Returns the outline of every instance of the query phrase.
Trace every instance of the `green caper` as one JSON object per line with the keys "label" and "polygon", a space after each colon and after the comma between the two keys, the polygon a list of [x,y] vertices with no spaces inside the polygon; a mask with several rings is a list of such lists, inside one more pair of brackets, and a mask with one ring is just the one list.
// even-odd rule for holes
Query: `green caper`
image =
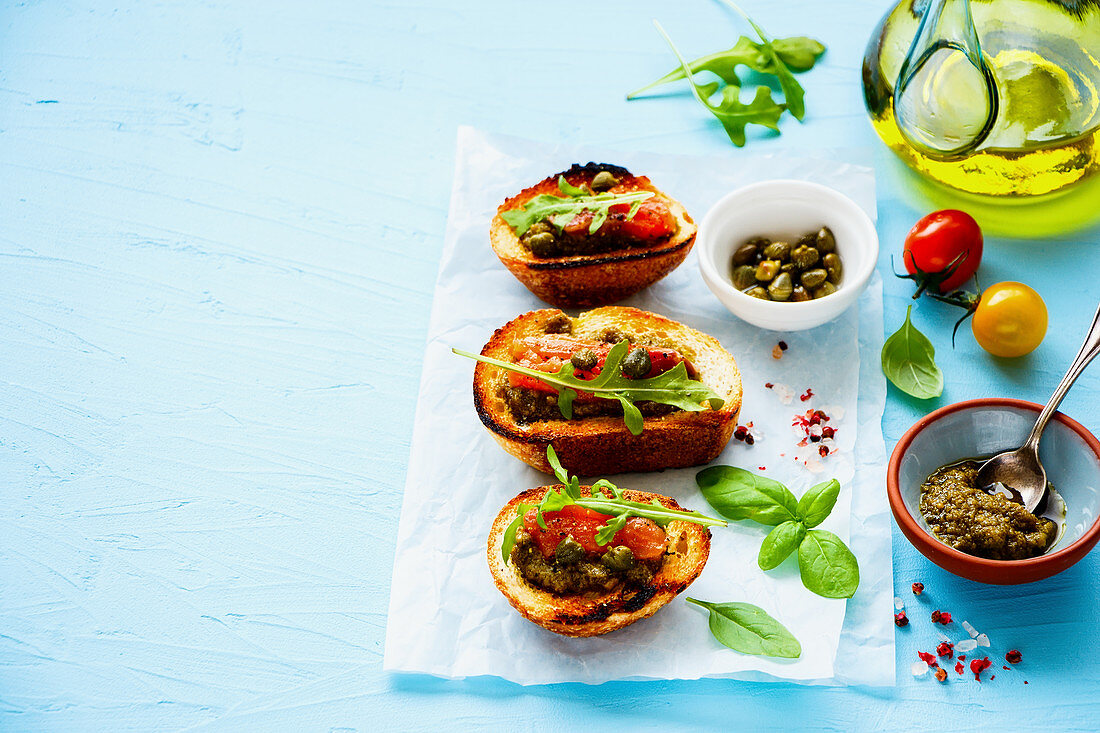
{"label": "green caper", "polygon": [[816,248],[823,254],[835,252],[836,246],[835,236],[828,227],[824,226],[816,233]]}
{"label": "green caper", "polygon": [[636,379],[645,377],[651,371],[652,365],[647,349],[639,347],[632,350],[623,361],[621,368],[622,373],[627,377]]}
{"label": "green caper", "polygon": [[812,291],[814,299],[825,297],[836,292],[837,288],[831,283],[826,281]]}
{"label": "green caper", "polygon": [[758,285],[745,291],[746,294],[752,297],[764,300],[770,300],[767,290],[763,287]]}
{"label": "green caper", "polygon": [[793,290],[793,284],[789,273],[781,272],[768,286],[767,290],[769,295],[773,300],[780,301],[785,301],[790,298]]}
{"label": "green caper", "polygon": [[793,288],[790,300],[792,302],[804,302],[812,299],[812,297],[805,287],[798,285]]}
{"label": "green caper", "polygon": [[561,541],[554,552],[555,561],[565,564],[571,564],[577,562],[585,557],[586,553],[582,545],[579,543],[570,535]]}
{"label": "green caper", "polygon": [[732,265],[735,267],[748,264],[754,264],[760,249],[756,244],[751,242],[741,245],[734,253],[732,259]]}
{"label": "green caper", "polygon": [[608,328],[604,329],[600,335],[600,340],[605,343],[614,344],[626,339],[624,335],[619,329],[612,327]]}
{"label": "green caper", "polygon": [[811,290],[821,285],[827,278],[827,271],[821,268],[817,268],[802,272],[800,280],[802,285]]}
{"label": "green caper", "polygon": [[780,241],[775,241],[764,248],[763,254],[765,258],[774,260],[785,261],[789,258],[791,251],[791,246],[788,242]]}
{"label": "green caper", "polygon": [[800,269],[807,269],[813,267],[819,260],[819,253],[814,247],[803,245],[794,249],[791,253],[791,261],[797,265]]}
{"label": "green caper", "polygon": [[780,272],[790,273],[798,269],[795,264],[789,262],[784,264],[780,268]]}
{"label": "green caper", "polygon": [[755,276],[756,280],[762,282],[768,282],[775,278],[779,271],[781,264],[776,260],[763,260],[756,266]]}
{"label": "green caper", "polygon": [[598,356],[590,349],[584,349],[572,355],[570,359],[571,364],[577,369],[584,370],[591,370],[598,364]]}
{"label": "green caper", "polygon": [[836,253],[829,253],[824,256],[823,263],[828,273],[828,281],[834,284],[838,284],[843,274],[843,270],[840,258]]}
{"label": "green caper", "polygon": [[620,545],[612,548],[605,553],[601,558],[601,562],[612,571],[623,572],[630,570],[635,566],[635,559],[633,553],[628,547]]}
{"label": "green caper", "polygon": [[525,236],[533,236],[534,234],[545,233],[549,233],[553,234],[553,229],[547,221],[543,220],[531,225],[525,233]]}
{"label": "green caper", "polygon": [[590,187],[594,191],[605,191],[617,185],[619,181],[609,171],[601,171],[593,177]]}
{"label": "green caper", "polygon": [[572,331],[573,323],[571,318],[564,314],[560,313],[548,319],[543,329],[545,333],[552,334],[570,334]]}
{"label": "green caper", "polygon": [[536,256],[550,256],[554,253],[556,240],[553,234],[546,232],[543,232],[527,237],[523,240],[531,251]]}
{"label": "green caper", "polygon": [[756,284],[755,274],[756,268],[751,265],[744,265],[734,268],[731,279],[735,288],[742,291]]}

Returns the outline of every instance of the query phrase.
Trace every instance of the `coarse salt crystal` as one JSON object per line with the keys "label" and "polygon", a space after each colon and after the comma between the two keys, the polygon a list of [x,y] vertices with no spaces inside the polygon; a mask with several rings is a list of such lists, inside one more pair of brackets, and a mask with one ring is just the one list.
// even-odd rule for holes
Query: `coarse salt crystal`
{"label": "coarse salt crystal", "polygon": [[925,662],[919,660],[911,665],[911,671],[914,677],[918,677],[927,673],[930,668]]}
{"label": "coarse salt crystal", "polygon": [[945,633],[941,631],[937,631],[938,636],[941,642],[950,642],[950,637],[945,634]]}
{"label": "coarse salt crystal", "polygon": [[990,647],[990,642],[989,637],[984,633],[976,635],[975,640],[978,646],[985,647]]}
{"label": "coarse salt crystal", "polygon": [[904,603],[901,598],[895,596],[893,600],[894,600],[894,606],[896,610],[902,610],[904,607]]}
{"label": "coarse salt crystal", "polygon": [[791,403],[795,395],[795,391],[792,388],[785,384],[779,383],[775,383],[773,389],[781,403],[786,405]]}
{"label": "coarse salt crystal", "polygon": [[955,651],[962,653],[971,651],[977,648],[978,642],[973,639],[967,639],[959,641],[955,645]]}
{"label": "coarse salt crystal", "polygon": [[978,633],[977,631],[969,622],[964,620],[961,624],[962,626],[972,638],[977,637]]}

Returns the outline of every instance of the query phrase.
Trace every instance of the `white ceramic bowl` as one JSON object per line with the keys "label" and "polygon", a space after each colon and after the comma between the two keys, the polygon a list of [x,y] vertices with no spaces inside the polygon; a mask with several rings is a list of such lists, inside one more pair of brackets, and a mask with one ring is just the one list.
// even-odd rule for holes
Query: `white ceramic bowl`
{"label": "white ceramic bowl", "polygon": [[[848,197],[823,185],[797,180],[773,180],[745,186],[726,195],[709,210],[700,226],[697,243],[701,273],[709,288],[732,314],[758,327],[780,331],[796,331],[812,328],[834,319],[854,303],[867,283],[877,261],[879,244],[875,227],[863,209]],[[785,238],[794,243],[803,235],[827,225],[834,233],[843,268],[843,275],[836,293],[820,299],[801,302],[774,302],[757,299],[738,291],[731,283],[731,257],[736,248],[752,237]]]}

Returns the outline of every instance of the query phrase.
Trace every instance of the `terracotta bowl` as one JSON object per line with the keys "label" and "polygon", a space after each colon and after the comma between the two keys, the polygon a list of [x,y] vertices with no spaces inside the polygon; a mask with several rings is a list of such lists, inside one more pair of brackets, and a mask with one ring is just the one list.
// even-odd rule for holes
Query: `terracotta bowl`
{"label": "terracotta bowl", "polygon": [[920,487],[927,476],[942,466],[968,458],[987,456],[1021,445],[1043,406],[1016,399],[974,399],[950,405],[928,414],[909,429],[894,448],[887,471],[888,498],[894,516],[905,536],[923,555],[949,572],[978,582],[1006,585],[1034,582],[1064,571],[1085,556],[1100,540],[1100,442],[1079,423],[1058,412],[1049,423],[1041,441],[1040,458],[1048,474],[1048,480],[1063,497],[1067,506],[1064,532],[1052,549],[1042,556],[1025,560],[1001,561],[978,558],[949,547],[934,537],[918,509]]}

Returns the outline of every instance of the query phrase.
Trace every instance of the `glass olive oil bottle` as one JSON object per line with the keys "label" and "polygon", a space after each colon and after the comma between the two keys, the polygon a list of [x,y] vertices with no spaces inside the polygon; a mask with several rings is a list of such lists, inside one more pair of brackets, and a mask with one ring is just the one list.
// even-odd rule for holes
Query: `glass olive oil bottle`
{"label": "glass olive oil bottle", "polygon": [[995,197],[1031,197],[1062,191],[1100,172],[1100,0],[903,0],[882,19],[871,38],[863,62],[863,91],[873,126],[883,141],[909,166],[926,176],[961,191]]}

